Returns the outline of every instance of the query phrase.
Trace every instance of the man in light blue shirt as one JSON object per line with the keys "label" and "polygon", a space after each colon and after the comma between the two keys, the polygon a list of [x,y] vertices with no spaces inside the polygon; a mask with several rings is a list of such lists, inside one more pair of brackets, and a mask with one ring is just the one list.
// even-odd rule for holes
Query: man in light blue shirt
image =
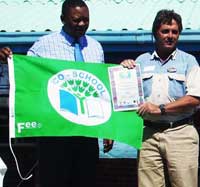
{"label": "man in light blue shirt", "polygon": [[[138,113],[144,120],[144,134],[142,148],[139,153],[138,160],[138,187],[193,187],[197,187],[198,175],[198,163],[199,141],[198,133],[193,125],[192,116],[196,108],[200,103],[200,69],[195,57],[181,50],[176,48],[179,36],[182,30],[182,20],[180,16],[172,10],[160,10],[157,14],[152,27],[153,34],[155,38],[155,51],[146,53],[139,56],[135,61],[140,64],[142,74],[145,103],[140,106]],[[134,68],[136,62],[130,58],[120,63],[125,67]]]}

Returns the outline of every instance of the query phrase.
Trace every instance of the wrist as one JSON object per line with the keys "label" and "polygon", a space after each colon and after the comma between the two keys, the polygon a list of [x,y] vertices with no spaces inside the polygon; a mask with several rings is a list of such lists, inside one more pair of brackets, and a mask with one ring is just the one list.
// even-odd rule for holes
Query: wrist
{"label": "wrist", "polygon": [[160,112],[161,110],[161,115],[165,115],[166,114],[165,105],[164,104],[160,104],[159,106]]}

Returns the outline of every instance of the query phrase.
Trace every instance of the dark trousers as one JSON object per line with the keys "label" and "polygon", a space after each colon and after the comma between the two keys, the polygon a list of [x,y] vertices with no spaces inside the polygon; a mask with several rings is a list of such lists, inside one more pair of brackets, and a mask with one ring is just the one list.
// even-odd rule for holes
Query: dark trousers
{"label": "dark trousers", "polygon": [[96,166],[99,156],[99,152],[98,141],[96,138],[76,137],[53,137],[47,138],[39,138],[39,167],[40,183],[40,187],[95,187],[96,171]]}

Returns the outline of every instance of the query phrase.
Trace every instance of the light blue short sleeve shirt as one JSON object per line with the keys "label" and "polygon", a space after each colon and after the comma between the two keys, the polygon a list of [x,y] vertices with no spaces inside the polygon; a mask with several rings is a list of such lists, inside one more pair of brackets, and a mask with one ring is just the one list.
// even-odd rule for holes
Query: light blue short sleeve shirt
{"label": "light blue short sleeve shirt", "polygon": [[[166,104],[170,102],[174,101],[186,95],[188,95],[200,97],[200,74],[199,65],[194,56],[187,53],[178,49],[169,57],[169,58],[166,62],[162,63],[160,59],[157,55],[156,52],[152,53],[146,53],[139,56],[136,60],[137,63],[140,63],[142,75],[143,83],[144,94],[145,100],[153,103],[158,105],[162,104]],[[175,114],[162,117],[162,116],[157,117],[153,116],[146,116],[146,119],[151,120],[164,120],[175,121],[189,116],[193,114],[193,109],[186,109],[181,113]]]}

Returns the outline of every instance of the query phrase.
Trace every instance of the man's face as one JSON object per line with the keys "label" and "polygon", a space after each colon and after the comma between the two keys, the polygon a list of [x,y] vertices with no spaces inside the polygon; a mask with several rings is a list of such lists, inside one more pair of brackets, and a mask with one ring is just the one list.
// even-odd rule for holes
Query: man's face
{"label": "man's face", "polygon": [[158,50],[161,49],[167,51],[173,51],[176,47],[178,41],[179,35],[179,30],[177,22],[174,20],[172,20],[172,23],[170,25],[166,24],[162,24],[158,30],[157,32],[156,43]]}
{"label": "man's face", "polygon": [[69,8],[69,11],[64,14],[66,15],[62,15],[61,18],[62,21],[64,25],[65,32],[66,32],[73,37],[77,39],[84,35],[88,28],[89,24],[89,12],[87,7],[83,6],[84,7],[73,7]]}

